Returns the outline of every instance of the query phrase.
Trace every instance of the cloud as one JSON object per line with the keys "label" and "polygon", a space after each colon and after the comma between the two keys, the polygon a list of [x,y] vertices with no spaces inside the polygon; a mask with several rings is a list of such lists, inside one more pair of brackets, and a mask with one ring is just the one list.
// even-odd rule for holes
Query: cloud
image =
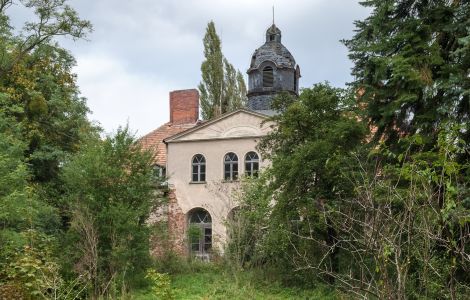
{"label": "cloud", "polygon": [[[59,41],[77,57],[78,66],[76,70],[82,93],[94,113],[91,117],[100,121],[107,131],[112,131],[129,120],[131,127],[139,130],[139,134],[144,134],[168,120],[168,92],[175,89],[196,88],[200,80],[200,66],[203,59],[202,41],[208,21],[213,20],[222,42],[223,52],[230,62],[243,73],[247,70],[252,52],[264,43],[266,29],[272,23],[272,6],[275,5],[275,20],[282,33],[283,44],[291,51],[301,68],[302,77],[299,86],[307,87],[317,82],[328,80],[334,85],[341,86],[352,80],[350,74],[351,63],[347,57],[347,50],[338,40],[353,36],[353,20],[365,18],[370,13],[355,0],[215,0],[140,0],[126,1],[104,0],[73,0],[68,3],[76,9],[81,17],[90,20],[94,26],[94,31],[89,37],[90,42],[65,40]],[[17,9],[19,19],[31,18],[30,14]]]}
{"label": "cloud", "polygon": [[105,128],[108,133],[128,123],[131,130],[137,131],[137,135],[142,135],[168,121],[168,89],[176,84],[154,76],[142,76],[127,71],[125,67],[117,60],[105,54],[101,53],[77,58],[78,64],[74,71],[80,74],[78,81],[82,94],[87,96],[89,107],[93,110],[90,119],[97,121]]}

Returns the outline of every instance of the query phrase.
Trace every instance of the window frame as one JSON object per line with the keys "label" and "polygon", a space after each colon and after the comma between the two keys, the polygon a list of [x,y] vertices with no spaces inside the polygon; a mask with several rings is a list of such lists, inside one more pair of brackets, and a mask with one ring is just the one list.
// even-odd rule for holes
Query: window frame
{"label": "window frame", "polygon": [[[224,181],[236,181],[238,180],[239,172],[239,162],[238,155],[234,152],[228,152],[224,155],[223,160],[223,177]],[[227,160],[226,157],[232,154],[236,160]],[[228,172],[229,176],[227,178],[227,173]],[[227,171],[227,167],[230,169]]]}
{"label": "window frame", "polygon": [[[209,211],[201,207],[197,207],[190,210],[187,217],[188,230],[192,230],[189,228],[194,228],[193,230],[199,231],[199,235],[197,238],[195,237],[188,236],[188,248],[190,255],[191,255],[204,260],[209,260],[212,250],[213,242],[212,221],[212,217]],[[199,217],[204,214],[204,219]]]}
{"label": "window frame", "polygon": [[[205,183],[206,181],[207,165],[207,161],[204,155],[199,153],[193,156],[191,160],[191,183]],[[202,160],[196,161],[195,161],[197,157],[202,157]],[[194,167],[197,167],[197,171],[195,173],[194,171]],[[193,180],[195,179],[195,174],[197,180]]]}
{"label": "window frame", "polygon": [[[246,153],[244,157],[245,175],[246,176],[254,177],[258,177],[259,173],[261,160],[259,155],[257,152],[253,151],[250,151]],[[247,159],[249,154],[250,154],[253,153],[256,155],[256,159],[249,158],[251,159],[249,160]],[[257,168],[255,171],[254,168],[255,164],[257,164]],[[248,169],[247,167],[249,163],[250,167]]]}

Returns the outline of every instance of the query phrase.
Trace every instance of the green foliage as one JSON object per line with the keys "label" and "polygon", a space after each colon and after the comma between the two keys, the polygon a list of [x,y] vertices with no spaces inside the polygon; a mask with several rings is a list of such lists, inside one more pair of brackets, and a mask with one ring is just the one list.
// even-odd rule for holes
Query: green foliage
{"label": "green foliage", "polygon": [[468,202],[470,122],[470,81],[468,75],[470,64],[469,46],[470,4],[466,1],[378,1],[373,0],[361,3],[373,9],[371,15],[363,21],[356,22],[357,32],[353,39],[344,42],[350,51],[350,57],[354,62],[353,74],[356,80],[352,85],[358,90],[359,100],[366,111],[365,117],[375,131],[372,157],[377,167],[355,183],[359,192],[352,202],[358,205],[354,209],[362,209],[365,214],[352,217],[358,228],[362,228],[358,221],[376,216],[379,236],[374,237],[376,247],[363,250],[371,253],[379,278],[375,294],[383,295],[394,293],[396,298],[425,296],[431,298],[455,298],[468,292],[469,281],[468,272],[468,227],[469,206]]}
{"label": "green foliage", "polygon": [[241,186],[241,190],[236,197],[240,205],[238,208],[234,209],[232,216],[229,217],[226,223],[229,241],[225,253],[226,259],[236,271],[261,265],[265,256],[261,247],[265,234],[265,230],[268,226],[271,209],[270,203],[271,199],[268,189],[266,187],[267,179],[263,172],[259,178],[244,178]]}
{"label": "green foliage", "polygon": [[394,147],[373,144],[373,148],[366,144],[364,118],[350,93],[321,84],[303,91],[298,100],[282,94],[275,104],[282,113],[272,118],[278,126],[259,144],[266,157],[270,157],[272,164],[259,180],[244,183],[240,196],[240,209],[229,225],[229,243],[226,257],[239,268],[259,267],[279,275],[286,284],[308,284],[321,279],[357,297],[397,298],[458,298],[468,293],[469,282],[468,271],[469,218],[468,191],[469,161],[464,159],[468,152],[468,145],[462,136],[467,130],[466,124],[451,122],[441,122],[435,144],[431,147],[427,136],[423,134],[404,135]]}
{"label": "green foliage", "polygon": [[[273,203],[269,213],[263,213],[269,216],[264,237],[264,258],[281,266],[280,269],[287,270],[286,275],[294,282],[302,282],[291,270],[297,267],[298,259],[307,259],[313,262],[328,264],[333,268],[337,267],[337,249],[332,250],[328,247],[333,245],[336,233],[329,218],[325,215],[329,209],[340,204],[340,198],[351,194],[354,188],[349,180],[341,171],[349,168],[348,161],[351,157],[351,153],[359,147],[366,133],[365,128],[359,118],[352,95],[347,91],[331,87],[327,84],[318,84],[309,89],[304,89],[297,101],[289,95],[283,95],[273,104],[283,113],[272,118],[278,125],[260,144],[260,149],[264,152],[264,156],[271,159],[273,165],[266,173],[268,190],[262,198]],[[304,253],[305,257],[299,257],[298,253]],[[259,200],[266,204],[266,200]]]}
{"label": "green foliage", "polygon": [[90,22],[79,19],[75,11],[65,4],[65,0],[55,0],[51,1],[23,1],[24,5],[34,11],[39,20],[35,22],[27,22],[21,35],[17,36],[12,35],[13,29],[8,24],[6,13],[12,1],[4,1],[5,5],[1,7],[0,14],[5,19],[1,29],[8,33],[0,42],[0,74],[0,105],[6,117],[12,117],[14,121],[20,125],[21,139],[26,147],[25,152],[33,180],[37,182],[46,182],[57,179],[60,163],[68,152],[76,151],[84,135],[91,130],[91,126],[86,117],[88,110],[83,99],[79,97],[79,92],[75,82],[76,78],[72,71],[75,61],[69,53],[54,43],[53,38],[59,36],[71,36],[75,38],[83,38],[91,28]]}
{"label": "green foliage", "polygon": [[207,24],[206,33],[203,40],[205,61],[201,64],[202,81],[199,85],[200,97],[202,113],[202,118],[206,120],[211,119],[227,112],[243,107],[246,99],[246,86],[242,75],[240,71],[235,71],[235,69],[222,54],[221,41],[216,31],[214,22],[212,21]]}
{"label": "green foliage", "polygon": [[[468,70],[470,66],[470,44],[468,43],[470,31],[470,3],[466,1],[456,1],[422,0],[416,1],[398,0],[392,1],[370,0],[361,3],[372,10],[371,15],[364,20],[355,22],[357,34],[350,40],[344,42],[350,51],[350,57],[355,64],[352,74],[356,77],[352,85],[362,93],[360,99],[366,108],[368,117],[372,125],[377,129],[375,136],[377,141],[383,139],[392,151],[405,151],[398,142],[399,137],[408,134],[420,133],[423,137],[428,150],[435,144],[440,125],[450,120],[459,124],[470,124],[470,80],[468,76]],[[469,142],[469,130],[460,133]]]}
{"label": "green foliage", "polygon": [[13,288],[19,294],[15,296],[21,295],[27,299],[49,298],[61,287],[63,283],[59,273],[59,266],[53,254],[54,241],[48,236],[36,231],[30,230],[19,234],[23,241],[22,246],[10,242],[6,247],[2,247],[4,251],[9,252],[5,255],[7,259],[0,272],[0,278],[3,284],[0,284],[0,296],[6,290]]}
{"label": "green foliage", "polygon": [[[65,185],[66,199],[69,204],[72,220],[65,246],[70,265],[74,265],[78,273],[89,277],[92,282],[94,295],[107,294],[106,286],[112,281],[118,288],[127,285],[131,287],[137,284],[144,276],[149,263],[149,248],[150,230],[146,223],[151,210],[157,204],[155,193],[158,183],[153,171],[151,154],[142,150],[136,143],[134,138],[129,134],[127,129],[119,129],[115,135],[102,140],[90,141],[82,150],[72,157],[64,164],[62,179]],[[77,252],[76,248],[83,249]]]}
{"label": "green foliage", "polygon": [[57,225],[54,210],[38,200],[28,182],[30,177],[24,159],[24,144],[21,140],[20,128],[12,118],[6,117],[4,113],[0,110],[0,287],[0,294],[8,287],[17,293],[24,295],[24,297],[33,298],[46,295],[49,288],[56,288],[60,284],[58,274],[58,264],[53,258],[51,246],[53,245],[51,238],[38,230],[49,231],[53,225]]}
{"label": "green foliage", "polygon": [[[157,183],[152,174],[151,156],[141,151],[126,130],[121,130],[114,136],[101,141],[98,136],[98,130],[87,119],[88,107],[80,95],[72,69],[75,65],[75,59],[55,42],[55,37],[66,36],[76,39],[85,37],[91,29],[90,23],[79,18],[76,12],[63,0],[41,1],[22,1],[18,3],[33,11],[38,20],[26,23],[20,34],[10,24],[8,13],[13,1],[0,1],[0,287],[1,299],[5,292],[35,299],[43,297],[74,298],[84,291],[93,296],[108,295],[115,296],[128,288],[145,282],[145,272],[149,262],[149,229],[145,223],[152,207],[157,204],[154,200]],[[60,241],[60,252],[55,246],[56,239]]]}
{"label": "green foliage", "polygon": [[[468,170],[468,163],[464,165],[457,163],[458,154],[464,150],[464,145],[459,140],[459,128],[448,127],[439,132],[438,143],[431,151],[416,152],[412,154],[404,153],[402,159],[403,163],[380,165],[369,164],[366,160],[356,162],[358,171],[352,178],[356,187],[356,194],[351,199],[345,199],[344,204],[332,213],[335,227],[338,231],[338,245],[350,258],[349,262],[345,261],[337,275],[342,281],[356,286],[358,282],[369,287],[363,291],[380,298],[391,296],[398,299],[421,297],[428,299],[447,298],[458,298],[468,293],[469,279],[466,272],[469,262],[466,257],[468,240],[468,228],[466,224],[469,214],[469,210],[464,201],[468,194],[468,184],[464,175]],[[379,157],[389,156],[388,152],[372,155],[374,163],[380,162]],[[408,139],[419,144],[421,139],[415,136]],[[365,280],[363,273],[369,273]]]}
{"label": "green foliage", "polygon": [[0,224],[3,229],[15,226],[20,226],[26,222],[27,212],[28,205],[21,205],[26,204],[28,200],[28,196],[27,185],[29,176],[26,165],[23,161],[23,157],[24,145],[20,139],[19,128],[11,123],[11,119],[5,117],[4,113],[0,111],[0,200]]}
{"label": "green foliage", "polygon": [[[265,279],[262,274],[251,271],[240,272],[236,275],[237,280],[228,272],[224,268],[212,267],[214,268],[206,267],[206,271],[192,272],[187,272],[183,274],[179,274],[171,277],[171,289],[175,299],[274,299],[278,300],[285,299],[337,299],[340,295],[323,286],[319,285],[309,289],[288,288],[283,286],[278,281]],[[133,299],[156,299],[152,291],[142,291],[133,295]]]}
{"label": "green foliage", "polygon": [[[70,54],[55,43],[54,39],[59,36],[67,36],[75,38],[83,38],[91,28],[90,22],[79,19],[75,11],[62,0],[44,1],[22,1],[15,3],[10,0],[0,2],[0,192],[0,285],[11,292],[18,292],[28,299],[35,299],[47,297],[58,297],[57,291],[63,285],[60,277],[54,236],[61,230],[57,211],[57,195],[61,194],[60,185],[57,181],[60,166],[67,154],[77,151],[84,136],[93,135],[94,131],[86,118],[87,109],[84,99],[80,99],[75,76],[71,71],[76,62]],[[10,26],[9,9],[12,4],[22,5],[33,11],[38,20],[25,23],[22,32]]]}
{"label": "green foliage", "polygon": [[171,283],[170,276],[165,273],[158,273],[154,270],[148,270],[147,273],[146,278],[151,281],[151,289],[153,294],[156,298],[154,299],[162,299],[167,300],[174,299],[173,293],[171,287]]}

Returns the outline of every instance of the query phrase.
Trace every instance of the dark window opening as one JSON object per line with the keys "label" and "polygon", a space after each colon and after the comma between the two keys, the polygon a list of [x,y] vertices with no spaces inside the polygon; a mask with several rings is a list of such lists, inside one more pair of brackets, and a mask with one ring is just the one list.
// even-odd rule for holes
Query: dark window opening
{"label": "dark window opening", "polygon": [[263,69],[263,87],[273,87],[274,76],[273,75],[273,68],[269,66],[268,66]]}
{"label": "dark window opening", "polygon": [[224,161],[224,180],[232,181],[238,179],[238,158],[236,154],[232,152],[225,154]]}
{"label": "dark window opening", "polygon": [[246,154],[245,159],[245,174],[248,176],[258,177],[259,169],[259,157],[256,152],[251,151]]}
{"label": "dark window opening", "polygon": [[198,154],[193,157],[192,162],[192,181],[195,182],[205,182],[206,178],[206,162],[204,156],[200,154]]}
{"label": "dark window opening", "polygon": [[166,168],[162,166],[158,165],[154,165],[154,170],[153,168],[154,174],[155,176],[161,178],[167,177],[166,176]]}

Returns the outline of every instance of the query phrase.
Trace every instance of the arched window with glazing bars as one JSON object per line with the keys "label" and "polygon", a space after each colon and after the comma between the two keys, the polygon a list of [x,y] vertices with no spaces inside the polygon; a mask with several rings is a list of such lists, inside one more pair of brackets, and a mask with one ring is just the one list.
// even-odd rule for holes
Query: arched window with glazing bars
{"label": "arched window with glazing bars", "polygon": [[249,151],[245,156],[245,173],[248,177],[249,176],[257,177],[259,172],[259,157],[257,153],[253,151]]}
{"label": "arched window with glazing bars", "polygon": [[193,157],[192,162],[192,182],[205,182],[206,178],[206,162],[205,157],[201,154],[197,154]]}
{"label": "arched window with glazing bars", "polygon": [[238,157],[235,153],[231,152],[228,152],[224,157],[224,180],[230,181],[237,180],[238,178]]}

